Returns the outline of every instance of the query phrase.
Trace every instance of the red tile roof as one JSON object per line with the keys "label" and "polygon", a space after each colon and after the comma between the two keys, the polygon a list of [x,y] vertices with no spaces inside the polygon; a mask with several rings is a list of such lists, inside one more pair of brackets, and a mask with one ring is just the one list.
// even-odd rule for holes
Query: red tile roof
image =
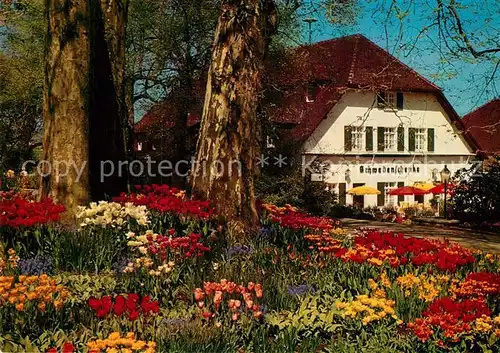
{"label": "red tile roof", "polygon": [[[179,118],[181,103],[184,98],[181,95],[174,92],[169,98],[153,106],[148,113],[143,116],[140,121],[134,125],[134,131],[137,133],[154,133],[160,129],[173,128]],[[204,98],[205,84],[198,81],[194,83],[191,97],[192,99],[191,103],[192,107],[189,111],[186,122],[188,128],[197,125],[201,120]]]}
{"label": "red tile roof", "polygon": [[334,83],[338,86],[377,90],[386,89],[420,91],[441,91],[438,87],[380,47],[362,35],[356,34],[298,47],[291,50],[281,62],[277,71],[275,67],[271,70],[279,76],[275,77],[281,85],[293,85],[307,80],[326,81]]}
{"label": "red tile roof", "polygon": [[[284,96],[282,103],[267,110],[272,120],[284,123],[296,123],[295,127],[288,136],[301,142],[305,141],[319,125],[331,109],[339,100],[348,88],[378,91],[383,90],[396,90],[433,92],[440,97],[448,108],[448,113],[452,119],[459,120],[459,116],[448,103],[442,93],[441,89],[420,75],[415,71],[362,35],[357,34],[299,47],[291,50],[280,62],[270,64],[269,72],[275,73],[267,76],[268,84],[283,86]],[[304,85],[314,82],[319,85],[315,101],[309,103],[305,101]]]}
{"label": "red tile roof", "polygon": [[496,98],[466,115],[462,120],[462,121],[467,132],[473,136],[477,143],[479,151],[478,152],[485,154],[500,154],[500,140],[499,136],[500,130],[500,98]]}
{"label": "red tile roof", "polygon": [[[462,126],[459,117],[442,93],[441,89],[368,39],[360,34],[357,34],[302,46],[290,50],[278,61],[269,61],[263,81],[268,99],[278,93],[280,98],[272,97],[266,106],[266,110],[271,121],[295,126],[287,136],[301,143],[307,139],[322,121],[348,88],[372,90],[394,90],[434,92],[448,114],[460,130]],[[172,126],[172,112],[176,111],[167,100],[149,113],[136,125],[135,131],[144,131],[143,125]],[[305,101],[306,85],[313,82],[317,87],[315,101],[310,103]],[[197,116],[201,116],[204,94],[204,90],[200,89],[196,92],[199,105],[193,109]],[[150,123],[155,120],[163,121],[160,125]],[[473,145],[472,139],[466,136]]]}

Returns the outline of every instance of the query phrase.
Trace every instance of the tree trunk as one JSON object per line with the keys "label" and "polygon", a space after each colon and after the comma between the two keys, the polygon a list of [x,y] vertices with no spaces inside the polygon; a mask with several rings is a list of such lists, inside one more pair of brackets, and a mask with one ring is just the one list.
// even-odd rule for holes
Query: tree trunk
{"label": "tree trunk", "polygon": [[[132,152],[132,130],[134,121],[133,96],[133,84],[127,85],[127,81],[125,77],[126,68],[125,51],[126,26],[128,15],[128,11],[130,0],[101,0],[101,7],[104,12],[105,38],[108,45],[108,52],[115,90],[115,97],[118,107],[118,113],[121,123],[122,135],[125,153],[128,157]],[[130,90],[132,93],[128,96]]]}
{"label": "tree trunk", "polygon": [[[46,0],[46,14],[48,21],[48,33],[46,47],[46,74],[44,92],[44,149],[43,158],[51,167],[42,178],[40,197],[50,196],[58,203],[65,205],[68,211],[68,219],[76,210],[77,206],[88,203],[89,199],[102,200],[105,196],[114,195],[126,189],[126,177],[118,171],[118,161],[125,159],[125,145],[123,127],[127,112],[125,101],[124,70],[124,43],[127,0],[125,3],[102,0]],[[103,175],[110,172],[110,163],[113,163],[114,172],[108,176]],[[109,170],[102,169],[106,162]]]}
{"label": "tree trunk", "polygon": [[73,214],[77,206],[88,202],[89,196],[88,142],[89,134],[88,114],[89,110],[89,91],[88,87],[90,62],[89,13],[88,2],[84,0],[77,0],[70,2],[62,0],[46,0],[46,14],[48,22],[48,33],[46,45],[46,57],[43,112],[44,116],[44,128],[43,157],[45,170],[43,172],[40,193],[41,197],[51,196],[55,202],[65,205],[69,214]]}
{"label": "tree trunk", "polygon": [[125,83],[124,79],[125,63],[124,55],[125,51],[125,25],[128,3],[116,0],[89,0],[92,12],[91,51],[91,60],[90,91],[91,95],[90,116],[90,144],[89,148],[90,160],[90,174],[91,196],[93,200],[101,200],[108,196],[116,195],[127,189],[127,167],[119,168],[119,162],[126,160],[124,127],[127,120],[127,110],[125,104]]}
{"label": "tree trunk", "polygon": [[270,38],[276,27],[276,9],[272,0],[224,0],[222,4],[222,10],[216,32],[211,65],[208,76],[208,80],[200,134],[198,142],[196,162],[192,171],[192,184],[193,194],[211,201],[218,215],[226,217],[229,222],[230,231],[236,238],[258,223],[258,215],[256,210],[253,178],[257,169],[256,162],[260,152],[259,143],[260,123],[257,119],[257,109],[264,58],[268,48]]}

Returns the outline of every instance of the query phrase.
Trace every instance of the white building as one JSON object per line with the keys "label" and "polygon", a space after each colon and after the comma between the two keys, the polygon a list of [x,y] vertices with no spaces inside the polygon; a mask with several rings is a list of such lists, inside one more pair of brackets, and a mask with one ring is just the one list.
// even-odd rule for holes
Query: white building
{"label": "white building", "polygon": [[[301,142],[304,170],[313,170],[313,180],[322,181],[338,193],[341,202],[371,206],[393,205],[403,201],[415,201],[414,196],[397,197],[386,194],[393,188],[418,182],[435,183],[440,181],[440,171],[446,166],[453,173],[462,168],[469,166],[475,155],[474,141],[462,131],[460,119],[439,88],[361,35],[354,35],[298,48],[294,51],[295,65],[283,66],[282,103],[271,113],[274,120],[287,124],[288,128],[283,136],[289,136]],[[370,186],[381,191],[381,195],[371,195],[355,197],[345,194],[349,189],[362,185]],[[418,202],[427,202],[432,195],[416,198]]]}

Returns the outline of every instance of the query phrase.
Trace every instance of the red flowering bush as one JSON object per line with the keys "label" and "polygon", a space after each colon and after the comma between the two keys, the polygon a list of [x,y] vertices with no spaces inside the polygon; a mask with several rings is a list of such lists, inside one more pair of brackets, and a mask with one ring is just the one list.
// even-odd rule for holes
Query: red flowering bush
{"label": "red flowering bush", "polygon": [[407,325],[419,339],[424,342],[428,340],[434,333],[436,329],[440,329],[445,337],[450,339],[455,342],[459,340],[459,335],[468,332],[472,330],[470,323],[479,318],[483,317],[483,315],[487,317],[491,316],[491,311],[483,300],[476,299],[460,301],[455,301],[449,297],[437,299],[424,311],[422,318],[417,319],[412,323]]}
{"label": "red flowering bush", "polygon": [[65,210],[64,206],[56,205],[53,203],[51,199],[45,199],[40,202],[29,201],[25,199],[18,194],[7,193],[3,193],[0,199],[0,226],[19,227],[30,227],[36,225],[45,224],[59,220],[60,216]]}
{"label": "red flowering bush", "polygon": [[477,273],[472,273],[468,274],[463,282],[462,282],[453,290],[454,294],[460,297],[476,297],[483,298],[489,295],[500,295],[500,274],[494,273],[481,272]]}
{"label": "red flowering bush", "polygon": [[75,352],[75,348],[73,344],[71,343],[64,343],[64,344],[61,350],[60,351],[56,348],[51,348],[46,351],[46,353],[71,353]]}
{"label": "red flowering bush", "polygon": [[342,246],[341,241],[333,237],[328,231],[325,231],[321,234],[308,234],[303,237],[308,242],[314,244],[308,247],[312,250],[316,248],[319,252],[328,253],[335,253],[341,250]]}
{"label": "red flowering bush", "polygon": [[263,204],[262,207],[269,215],[270,219],[274,222],[285,228],[296,229],[327,230],[327,231],[340,226],[340,222],[336,220],[326,217],[320,217],[312,216],[308,214],[299,212],[296,208],[290,205],[286,205],[283,207],[279,207],[269,204]]}
{"label": "red flowering bush", "polygon": [[197,218],[208,219],[212,217],[213,211],[208,201],[191,200],[186,197],[184,191],[165,185],[158,185],[154,184],[150,186],[148,185],[143,186],[135,185],[136,192],[128,194],[122,193],[119,197],[115,197],[113,201],[121,203],[125,203],[130,202],[136,205],[145,205],[150,209],[165,213],[172,213],[180,215],[185,215]]}
{"label": "red flowering bush", "polygon": [[[439,270],[454,272],[460,266],[471,264],[475,262],[474,252],[457,244],[452,244],[447,241],[431,240],[413,237],[407,237],[402,234],[397,234],[390,232],[382,232],[371,230],[366,232],[354,238],[354,245],[352,248],[342,247],[337,243],[331,244],[330,251],[337,257],[341,258],[345,261],[352,261],[358,263],[362,263],[367,262],[376,265],[382,265],[385,261],[395,267],[409,263],[419,266],[430,264],[435,265]],[[311,241],[317,240],[310,237],[307,239]]]}
{"label": "red flowering bush", "polygon": [[158,313],[159,307],[159,301],[152,301],[150,296],[145,296],[141,298],[138,294],[130,293],[125,296],[119,295],[114,298],[110,296],[104,296],[100,299],[92,298],[89,299],[88,303],[91,309],[96,312],[98,318],[103,318],[112,313],[117,316],[120,317],[126,314],[129,320],[136,320],[140,314],[147,315],[153,313]]}
{"label": "red flowering bush", "polygon": [[[259,319],[263,316],[262,307],[257,303],[257,299],[263,298],[263,290],[262,285],[249,282],[247,286],[242,285],[222,279],[220,282],[205,282],[203,288],[196,288],[194,291],[194,297],[197,302],[198,307],[202,310],[201,316],[206,319],[215,318],[222,304],[226,302],[227,308],[231,311],[231,320],[237,321],[242,313],[251,314],[254,318]],[[212,310],[209,309],[212,305]]]}

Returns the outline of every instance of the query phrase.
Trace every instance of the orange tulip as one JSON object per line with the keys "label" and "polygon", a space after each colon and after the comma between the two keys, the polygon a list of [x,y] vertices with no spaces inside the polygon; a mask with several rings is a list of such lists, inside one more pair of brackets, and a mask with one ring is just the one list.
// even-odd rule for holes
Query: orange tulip
{"label": "orange tulip", "polygon": [[194,296],[196,301],[200,301],[203,300],[205,295],[202,289],[200,288],[196,288],[194,292]]}
{"label": "orange tulip", "polygon": [[257,284],[255,287],[255,291],[257,298],[262,298],[263,296],[263,289],[261,284]]}

